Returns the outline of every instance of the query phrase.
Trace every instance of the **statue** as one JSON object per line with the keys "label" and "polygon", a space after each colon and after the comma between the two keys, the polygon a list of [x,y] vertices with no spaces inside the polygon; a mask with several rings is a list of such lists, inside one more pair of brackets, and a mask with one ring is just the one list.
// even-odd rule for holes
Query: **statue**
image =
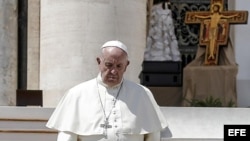
{"label": "statue", "polygon": [[147,86],[155,87],[162,86],[166,87],[169,86],[182,86],[182,63],[180,53],[178,49],[178,43],[175,34],[175,30],[172,17],[172,11],[168,7],[168,1],[158,4],[150,5],[149,20],[148,25],[148,30],[146,43],[146,49],[144,53],[144,60],[142,64],[142,70],[140,76],[141,84]]}
{"label": "statue", "polygon": [[144,56],[144,60],[147,61],[179,61],[181,60],[180,53],[178,49],[178,43],[175,34],[172,16],[172,13],[170,9],[168,9],[168,6],[165,6],[165,1],[164,3],[155,5],[152,8],[151,12],[151,17],[149,25],[149,30],[147,38],[147,44]]}

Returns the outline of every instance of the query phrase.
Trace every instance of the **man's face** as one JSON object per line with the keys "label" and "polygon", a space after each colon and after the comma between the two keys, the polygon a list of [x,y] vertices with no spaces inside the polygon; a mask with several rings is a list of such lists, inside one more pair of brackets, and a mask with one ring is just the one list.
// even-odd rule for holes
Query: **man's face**
{"label": "man's face", "polygon": [[217,5],[213,5],[215,6],[213,8],[214,12],[219,12],[219,8],[221,8]]}
{"label": "man's face", "polygon": [[104,83],[111,87],[120,83],[123,77],[124,72],[125,72],[127,67],[129,63],[127,59],[127,56],[125,52],[120,49],[116,47],[107,47],[109,48],[104,48],[104,51],[102,57],[98,58],[97,59],[99,66],[99,67],[101,74],[102,79]]}

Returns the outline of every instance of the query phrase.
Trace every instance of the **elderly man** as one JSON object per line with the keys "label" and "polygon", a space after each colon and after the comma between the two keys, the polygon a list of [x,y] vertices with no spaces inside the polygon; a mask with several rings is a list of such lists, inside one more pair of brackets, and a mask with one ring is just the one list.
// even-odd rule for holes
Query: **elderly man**
{"label": "elderly man", "polygon": [[97,77],[73,87],[67,92],[61,100],[47,123],[47,127],[58,130],[58,141],[136,141],[160,141],[160,133],[167,125],[166,121],[157,104],[150,90],[142,85],[126,80],[123,76],[129,63],[127,48],[121,41],[107,41],[101,48],[100,55],[96,60],[100,71]]}

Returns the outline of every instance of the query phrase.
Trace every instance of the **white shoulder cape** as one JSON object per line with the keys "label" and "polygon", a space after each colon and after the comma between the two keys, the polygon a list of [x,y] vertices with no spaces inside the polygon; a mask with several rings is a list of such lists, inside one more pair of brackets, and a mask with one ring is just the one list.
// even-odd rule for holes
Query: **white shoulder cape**
{"label": "white shoulder cape", "polygon": [[[84,135],[103,134],[103,128],[100,127],[100,125],[104,120],[102,108],[99,98],[96,79],[93,79],[86,82],[84,82],[70,89],[63,97],[54,111],[46,125],[49,128],[55,129],[59,131],[67,131],[75,133],[80,135]],[[123,82],[123,86],[121,90],[117,104],[120,104],[122,116],[122,131],[119,133],[128,134],[145,134],[160,131],[166,127],[167,127],[167,123],[164,117],[151,92],[145,87],[141,85],[124,79]]]}

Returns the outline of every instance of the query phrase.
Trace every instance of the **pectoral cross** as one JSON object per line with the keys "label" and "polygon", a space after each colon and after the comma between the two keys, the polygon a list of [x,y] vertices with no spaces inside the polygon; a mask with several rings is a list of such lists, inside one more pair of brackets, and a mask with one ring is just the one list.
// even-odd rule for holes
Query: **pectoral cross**
{"label": "pectoral cross", "polygon": [[102,124],[99,126],[105,129],[110,128],[112,128],[112,126],[108,124],[110,123],[106,120],[105,119],[104,124]]}
{"label": "pectoral cross", "polygon": [[248,15],[248,11],[224,11],[224,6],[223,8],[224,0],[211,0],[210,12],[201,11],[195,12],[187,12],[186,15],[185,19],[185,23],[190,24],[200,23],[201,24],[200,33],[200,37],[199,42],[200,46],[206,46],[205,63],[205,65],[218,65],[219,49],[220,46],[224,46],[227,45],[228,41],[229,29],[229,24],[242,24],[247,22]]}
{"label": "pectoral cross", "polygon": [[107,135],[107,130],[108,128],[112,128],[111,124],[110,126],[109,123],[108,119],[105,119],[104,124],[100,124],[100,127],[104,128],[104,135],[108,136]]}

